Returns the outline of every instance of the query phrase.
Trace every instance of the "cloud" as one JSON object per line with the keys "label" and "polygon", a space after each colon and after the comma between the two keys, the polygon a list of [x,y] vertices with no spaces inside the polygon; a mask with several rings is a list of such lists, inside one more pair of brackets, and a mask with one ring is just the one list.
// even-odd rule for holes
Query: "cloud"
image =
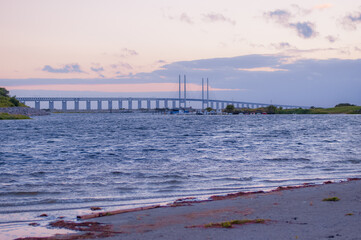
{"label": "cloud", "polygon": [[275,68],[269,67],[259,67],[257,68],[239,68],[236,70],[240,71],[257,72],[272,72],[285,71],[289,71],[286,69]]}
{"label": "cloud", "polygon": [[[42,91],[49,90],[51,85],[67,84],[68,86],[52,86],[53,92],[49,93],[59,96],[64,96],[71,87],[78,92],[72,95],[94,96],[88,92],[84,93],[84,85],[95,85],[85,89],[89,91],[99,91],[101,86],[103,93],[98,95],[103,97],[108,96],[104,91],[114,91],[114,96],[119,96],[118,91],[124,96],[134,97],[138,96],[151,97],[149,96],[166,97],[177,96],[177,92],[178,74],[186,74],[188,83],[198,85],[198,92],[190,92],[189,97],[200,98],[201,94],[199,88],[202,78],[209,77],[211,87],[221,89],[249,89],[240,95],[240,91],[211,91],[211,98],[218,99],[268,103],[272,98],[273,103],[298,105],[333,106],[340,102],[349,102],[354,104],[361,105],[361,96],[359,92],[361,85],[360,77],[361,73],[361,59],[329,59],[321,60],[309,59],[297,60],[290,63],[283,63],[285,59],[289,60],[290,56],[273,55],[247,55],[229,58],[218,58],[176,62],[166,65],[162,68],[152,72],[140,73],[119,78],[103,79],[101,83],[106,85],[99,86],[99,79],[17,79],[0,79],[2,86],[48,85]],[[49,92],[38,92],[39,86],[31,88],[27,86],[28,91],[10,90],[19,97],[25,94],[31,96],[42,94],[47,97]],[[149,83],[173,83],[170,85],[143,85]],[[135,92],[144,91],[144,96],[133,93],[127,94],[123,91]],[[148,91],[158,91],[159,93],[152,95]],[[288,71],[273,71],[281,68]],[[121,84],[132,84],[128,88]],[[196,86],[188,85],[192,88],[197,90]],[[159,92],[165,87],[163,94]],[[79,86],[69,86],[75,84]]]}
{"label": "cloud", "polygon": [[330,43],[333,43],[337,41],[338,39],[338,37],[333,36],[329,35],[325,37]]}
{"label": "cloud", "polygon": [[95,67],[91,67],[91,70],[95,72],[100,72],[104,71],[104,68],[102,67],[97,67],[99,68]]}
{"label": "cloud", "polygon": [[49,65],[45,65],[42,69],[42,71],[53,73],[85,73],[79,68],[81,67],[77,64],[68,64],[60,68],[53,68],[53,67]]}
{"label": "cloud", "polygon": [[327,3],[325,4],[315,5],[313,8],[313,9],[322,10],[328,9],[333,7],[333,4]]}
{"label": "cloud", "polygon": [[346,15],[341,21],[341,23],[344,27],[346,29],[351,30],[355,30],[357,29],[357,25],[361,23],[361,12],[354,12],[356,13]]}
{"label": "cloud", "polygon": [[116,74],[116,78],[120,78],[129,77],[133,75],[132,71],[133,69],[133,67],[129,64],[125,62],[120,62],[116,64],[111,64],[110,66],[113,70],[114,68],[114,73]]}
{"label": "cloud", "polygon": [[121,68],[130,70],[134,68],[130,65],[130,64],[122,62],[121,62],[117,64],[112,64],[111,67],[115,69],[117,68]]}
{"label": "cloud", "polygon": [[192,19],[187,13],[183,12],[181,15],[177,16],[168,16],[165,14],[163,14],[164,17],[169,19],[172,20],[176,20],[189,24],[194,24],[194,21]]}
{"label": "cloud", "polygon": [[193,24],[194,23],[191,19],[186,13],[182,13],[179,18],[180,21],[190,24]]}
{"label": "cloud", "polygon": [[264,16],[265,18],[273,20],[280,24],[288,24],[289,20],[291,17],[291,13],[285,10],[278,9],[274,11],[271,11],[264,13]]}
{"label": "cloud", "polygon": [[[154,92],[178,92],[178,83],[144,83],[140,84],[134,83],[136,84],[65,84],[43,85],[34,85],[12,86],[7,88],[10,90],[42,90],[65,91],[82,91],[97,92],[132,93],[147,92],[145,93]],[[189,83],[187,84],[188,92],[193,91],[201,91],[203,87],[199,84]],[[237,91],[241,89],[236,89],[218,88],[210,87],[209,90],[212,91]]]}
{"label": "cloud", "polygon": [[310,22],[298,22],[294,23],[290,22],[290,18],[292,17],[291,13],[285,10],[282,10],[278,9],[278,10],[267,12],[264,13],[264,17],[267,19],[270,19],[283,26],[289,28],[295,29],[299,37],[307,39],[307,38],[311,38],[316,36],[318,34],[315,30],[315,24],[314,24]]}
{"label": "cloud", "polygon": [[274,48],[279,49],[291,48],[292,46],[287,42],[282,42],[275,44],[271,44]]}
{"label": "cloud", "polygon": [[207,14],[203,14],[203,20],[207,22],[226,22],[231,24],[232,25],[236,25],[236,21],[226,17],[222,14],[218,13],[209,13]]}
{"label": "cloud", "polygon": [[123,48],[121,51],[120,57],[124,58],[128,57],[135,56],[139,55],[138,52],[137,52],[134,50],[126,48]]}
{"label": "cloud", "polygon": [[297,32],[299,37],[300,36],[302,38],[311,38],[317,35],[317,33],[314,29],[315,27],[313,23],[309,22],[299,22],[295,23],[291,23],[290,22],[289,27],[294,28]]}
{"label": "cloud", "polygon": [[90,70],[99,74],[97,75],[101,78],[105,78],[105,76],[101,73],[105,70],[104,69],[101,65],[100,67],[100,64],[93,64],[94,66],[89,69],[92,69]]}
{"label": "cloud", "polygon": [[313,11],[310,9],[306,9],[302,8],[296,4],[292,4],[291,7],[293,7],[294,10],[295,8],[296,13],[294,14],[301,16],[307,15],[311,13]]}

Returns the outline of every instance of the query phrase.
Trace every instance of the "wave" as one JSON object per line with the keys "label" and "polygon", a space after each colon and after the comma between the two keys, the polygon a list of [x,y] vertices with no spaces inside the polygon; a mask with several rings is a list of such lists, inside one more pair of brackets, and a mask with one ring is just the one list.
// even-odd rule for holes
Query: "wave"
{"label": "wave", "polygon": [[263,160],[267,161],[284,162],[309,162],[312,160],[308,158],[264,158]]}
{"label": "wave", "polygon": [[47,195],[55,195],[62,194],[62,192],[46,192],[30,191],[19,191],[15,192],[0,192],[0,196],[30,196]]}
{"label": "wave", "polygon": [[222,178],[212,178],[212,181],[223,181],[227,182],[232,181],[241,182],[245,182],[252,181],[253,179],[253,177],[224,177]]}

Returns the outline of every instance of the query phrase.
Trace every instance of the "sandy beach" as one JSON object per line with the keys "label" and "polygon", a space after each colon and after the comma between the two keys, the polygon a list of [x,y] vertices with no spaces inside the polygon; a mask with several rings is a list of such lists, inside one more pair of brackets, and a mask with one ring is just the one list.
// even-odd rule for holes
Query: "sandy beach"
{"label": "sandy beach", "polygon": [[104,212],[100,214],[105,216],[70,222],[62,221],[54,222],[53,226],[80,230],[78,234],[58,235],[46,238],[20,238],[29,240],[42,239],[90,239],[94,238],[111,240],[116,239],[356,239],[361,239],[361,181],[357,179],[350,179],[347,181],[335,183],[327,182],[321,185],[306,184],[298,187],[287,187],[279,188],[269,192],[230,194],[226,196],[213,196],[211,201],[193,202],[191,198],[178,201],[166,207],[151,206],[151,209],[114,214]]}

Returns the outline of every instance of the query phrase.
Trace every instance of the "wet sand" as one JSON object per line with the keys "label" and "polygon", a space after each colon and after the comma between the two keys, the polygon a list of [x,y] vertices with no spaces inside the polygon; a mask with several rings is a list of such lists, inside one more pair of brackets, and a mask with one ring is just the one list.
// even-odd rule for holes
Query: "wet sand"
{"label": "wet sand", "polygon": [[[320,185],[304,185],[299,187],[279,188],[270,192],[260,193],[241,193],[220,197],[214,196],[212,201],[194,202],[190,199],[179,201],[171,206],[155,208],[112,215],[105,213],[101,214],[106,216],[84,220],[80,220],[76,223],[58,222],[55,227],[66,227],[81,231],[77,234],[59,235],[48,238],[22,238],[26,239],[89,239],[93,238],[110,240],[117,239],[343,239],[361,239],[361,181],[356,179],[338,183],[327,183]],[[332,201],[323,201],[327,199]]]}

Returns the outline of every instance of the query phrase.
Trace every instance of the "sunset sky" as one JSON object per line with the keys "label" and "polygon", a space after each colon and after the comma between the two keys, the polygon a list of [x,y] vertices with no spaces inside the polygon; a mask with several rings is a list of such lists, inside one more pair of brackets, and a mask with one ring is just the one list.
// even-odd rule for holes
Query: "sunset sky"
{"label": "sunset sky", "polygon": [[329,1],[307,0],[302,1],[282,0],[259,0],[251,1],[229,0],[218,1],[208,0],[191,1],[155,0],[0,0],[0,84],[18,96],[102,96],[151,95],[169,91],[168,96],[177,94],[178,74],[186,74],[190,82],[190,91],[199,92],[202,77],[209,77],[214,97],[223,99],[230,98],[241,101],[274,102],[281,104],[318,105],[327,106],[342,102],[361,104],[361,0],[344,1],[338,0]]}

